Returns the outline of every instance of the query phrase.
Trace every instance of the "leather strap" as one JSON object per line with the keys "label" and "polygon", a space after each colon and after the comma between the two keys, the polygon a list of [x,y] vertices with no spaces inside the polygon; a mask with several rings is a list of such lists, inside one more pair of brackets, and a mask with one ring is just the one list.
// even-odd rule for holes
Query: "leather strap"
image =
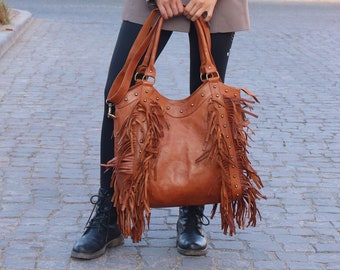
{"label": "leather strap", "polygon": [[[150,14],[140,31],[131,49],[124,66],[111,86],[107,99],[107,103],[118,104],[124,97],[128,91],[133,77],[136,70],[141,73],[146,77],[156,78],[156,71],[155,66],[156,54],[159,42],[160,35],[164,19],[159,14],[158,9],[154,9]],[[201,66],[200,70],[201,74],[201,79],[204,80],[208,78],[219,76],[210,51],[211,46],[209,25],[201,18],[195,21],[195,25],[197,33],[200,52]],[[144,54],[143,62],[137,69],[137,66]]]}
{"label": "leather strap", "polygon": [[200,70],[201,76],[202,78],[202,74],[205,74],[207,78],[208,76],[209,78],[209,74],[214,75],[212,74],[217,74],[217,69],[216,69],[214,61],[211,54],[211,47],[210,30],[208,24],[204,21],[202,16],[201,18],[199,18],[195,24],[196,30],[197,32],[200,51],[201,66]]}
{"label": "leather strap", "polygon": [[154,35],[153,34],[156,28],[151,26],[157,25],[158,20],[161,18],[158,12],[158,9],[153,9],[148,18],[145,22],[139,33],[136,38],[135,42],[131,48],[125,63],[122,69],[117,76],[110,89],[107,99],[107,103],[117,104],[123,99],[127,92],[130,85],[133,74],[142,56],[145,52],[148,47],[151,40]]}
{"label": "leather strap", "polygon": [[[197,32],[199,47],[201,66],[200,70],[201,74],[201,79],[203,74],[207,78],[212,76],[214,77],[218,74],[211,54],[211,47],[210,32],[208,24],[203,20],[203,17],[201,17],[195,21],[195,27]],[[154,66],[159,42],[161,27],[157,27],[159,28],[155,32],[156,37],[152,41],[146,53],[143,63],[138,71],[140,72],[144,71],[144,75],[147,77],[151,77],[156,78],[156,71]],[[162,24],[164,19],[158,20],[158,24]]]}

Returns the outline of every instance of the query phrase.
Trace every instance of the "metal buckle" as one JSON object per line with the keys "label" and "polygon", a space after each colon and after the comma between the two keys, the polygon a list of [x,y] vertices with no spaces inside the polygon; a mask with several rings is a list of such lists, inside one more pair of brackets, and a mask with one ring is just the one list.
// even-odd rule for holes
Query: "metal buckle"
{"label": "metal buckle", "polygon": [[112,113],[113,111],[113,106],[114,108],[113,104],[107,101],[106,102],[108,106],[108,110],[107,117],[109,118],[116,119],[117,117]]}

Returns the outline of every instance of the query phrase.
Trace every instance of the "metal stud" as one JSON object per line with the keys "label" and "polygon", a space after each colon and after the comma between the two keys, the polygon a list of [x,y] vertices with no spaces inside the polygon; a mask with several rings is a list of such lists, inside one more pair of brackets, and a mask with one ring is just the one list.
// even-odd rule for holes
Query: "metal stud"
{"label": "metal stud", "polygon": [[137,92],[133,95],[138,96],[138,93]]}
{"label": "metal stud", "polygon": [[181,108],[180,113],[183,113],[183,110]]}
{"label": "metal stud", "polygon": [[201,97],[204,97],[205,96],[203,92],[201,95]]}
{"label": "metal stud", "polygon": [[170,110],[170,106],[166,106],[168,107],[165,109]]}
{"label": "metal stud", "polygon": [[224,115],[222,113],[221,118],[224,118]]}
{"label": "metal stud", "polygon": [[125,96],[124,101],[128,101],[128,98],[126,97]]}
{"label": "metal stud", "polygon": [[194,107],[194,104],[192,102],[191,107]]}

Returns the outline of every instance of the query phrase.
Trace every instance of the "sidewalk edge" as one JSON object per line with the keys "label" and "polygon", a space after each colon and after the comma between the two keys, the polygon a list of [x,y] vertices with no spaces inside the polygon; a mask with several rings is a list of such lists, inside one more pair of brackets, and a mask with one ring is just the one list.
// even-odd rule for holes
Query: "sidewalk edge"
{"label": "sidewalk edge", "polygon": [[3,26],[1,26],[5,28],[5,31],[0,31],[0,59],[8,50],[16,41],[30,24],[32,20],[32,15],[29,11],[15,9],[11,9],[12,11],[16,13],[11,20],[11,24]]}

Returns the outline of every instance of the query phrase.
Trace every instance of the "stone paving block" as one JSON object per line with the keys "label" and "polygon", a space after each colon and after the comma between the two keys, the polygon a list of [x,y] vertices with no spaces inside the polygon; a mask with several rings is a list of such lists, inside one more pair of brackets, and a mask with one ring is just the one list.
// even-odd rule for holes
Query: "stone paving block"
{"label": "stone paving block", "polygon": [[[287,267],[288,269],[305,270],[314,270],[323,269],[323,265],[322,264],[301,262],[294,262],[288,261],[287,263]],[[328,266],[327,269],[329,269]]]}
{"label": "stone paving block", "polygon": [[281,261],[258,261],[254,262],[254,268],[257,269],[279,269],[287,269],[287,266]]}
{"label": "stone paving block", "polygon": [[28,259],[22,259],[19,261],[17,257],[18,256],[6,256],[6,257],[4,260],[3,266],[1,266],[5,269],[11,269],[15,270],[26,269],[34,269],[35,267],[36,262],[36,258]]}

